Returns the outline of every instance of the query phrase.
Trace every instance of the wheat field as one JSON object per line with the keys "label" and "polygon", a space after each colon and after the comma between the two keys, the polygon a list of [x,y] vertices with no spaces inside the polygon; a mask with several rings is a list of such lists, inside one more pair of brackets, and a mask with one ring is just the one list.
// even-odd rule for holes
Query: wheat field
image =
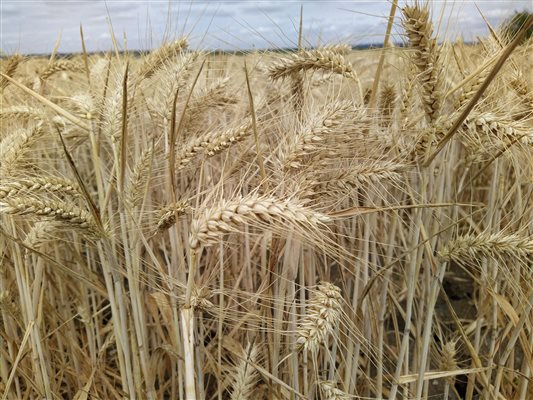
{"label": "wheat field", "polygon": [[355,50],[339,42],[312,48],[301,45],[295,52],[252,52],[246,55],[210,53],[189,48],[187,38],[179,38],[143,55],[116,52],[43,58],[12,55],[1,61],[0,160],[0,394],[2,399],[462,399],[525,400],[533,398],[533,142],[533,42],[504,36],[497,28],[472,45],[439,37],[427,4],[414,2],[396,11],[388,26],[402,31],[405,46],[394,46],[387,35],[383,49]]}

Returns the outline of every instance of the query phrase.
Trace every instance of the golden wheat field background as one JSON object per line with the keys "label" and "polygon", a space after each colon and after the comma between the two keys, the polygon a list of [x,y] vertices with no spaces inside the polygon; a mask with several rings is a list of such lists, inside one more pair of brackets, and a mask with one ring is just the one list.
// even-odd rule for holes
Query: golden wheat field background
{"label": "golden wheat field background", "polygon": [[533,400],[533,42],[492,29],[491,35],[472,44],[439,40],[426,3],[414,2],[394,10],[392,24],[404,34],[405,46],[397,47],[386,37],[383,49],[360,51],[338,42],[313,48],[301,44],[295,52],[254,52],[244,55],[206,53],[189,48],[187,38],[177,38],[144,55],[116,52],[33,59],[15,54],[1,60],[0,161],[0,395],[2,399],[459,399]]}

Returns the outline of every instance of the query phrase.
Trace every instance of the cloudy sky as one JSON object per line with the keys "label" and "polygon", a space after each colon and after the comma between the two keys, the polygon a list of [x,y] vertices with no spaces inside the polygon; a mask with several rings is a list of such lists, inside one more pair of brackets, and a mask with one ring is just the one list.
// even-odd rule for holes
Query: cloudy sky
{"label": "cloudy sky", "polygon": [[[145,49],[158,45],[164,40],[187,35],[194,48],[235,50],[240,49],[294,47],[297,37],[300,9],[303,4],[304,36],[309,45],[327,42],[341,42],[356,45],[382,41],[390,6],[390,0],[372,1],[307,0],[292,1],[288,0],[276,1],[259,0],[223,1],[145,0],[141,1],[103,0],[71,1],[67,0],[0,0],[0,51],[7,53],[17,51],[25,53],[49,53],[60,34],[60,52],[78,52],[81,48],[79,31],[80,23],[83,27],[88,51],[107,50],[112,47],[110,23],[119,42],[123,48],[125,36],[128,49]],[[532,9],[533,0],[451,0],[447,1],[433,1],[435,22],[444,14],[440,30],[450,38],[461,34],[467,40],[486,34],[487,30],[476,5],[492,25],[496,25],[515,10]],[[398,34],[400,30],[396,24],[395,30]]]}

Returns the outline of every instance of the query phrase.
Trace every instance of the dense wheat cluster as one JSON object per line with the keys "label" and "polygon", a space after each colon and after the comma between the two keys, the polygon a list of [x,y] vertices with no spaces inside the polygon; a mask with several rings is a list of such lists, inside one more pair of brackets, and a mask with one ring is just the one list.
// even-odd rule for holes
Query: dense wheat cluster
{"label": "dense wheat cluster", "polygon": [[394,24],[404,34],[405,46],[362,51],[335,44],[314,48],[302,46],[294,53],[211,54],[190,49],[186,38],[168,42],[145,56],[122,53],[34,59],[15,55],[2,60],[0,130],[0,389],[3,399],[481,399],[532,399],[533,395],[533,117],[532,44],[500,39],[497,32],[471,46],[438,38],[428,7],[417,3],[398,10]]}

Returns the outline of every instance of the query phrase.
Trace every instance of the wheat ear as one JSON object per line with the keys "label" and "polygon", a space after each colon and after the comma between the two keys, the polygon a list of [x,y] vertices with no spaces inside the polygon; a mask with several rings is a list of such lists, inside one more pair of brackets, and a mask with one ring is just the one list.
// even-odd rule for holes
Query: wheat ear
{"label": "wheat ear", "polygon": [[325,107],[322,111],[319,116],[314,118],[305,129],[294,137],[293,141],[287,150],[284,161],[287,168],[298,168],[302,167],[304,158],[320,150],[323,143],[332,142],[334,133],[342,133],[339,128],[343,122],[348,119],[354,107],[350,101],[343,101],[341,102],[334,102]]}
{"label": "wheat ear", "polygon": [[308,304],[305,315],[300,323],[298,330],[297,348],[300,350],[307,350],[316,353],[321,345],[325,345],[329,337],[334,331],[340,320],[342,309],[341,303],[342,297],[340,288],[328,282],[320,282],[316,291],[313,292]]}
{"label": "wheat ear", "polygon": [[180,148],[176,155],[176,168],[179,170],[183,169],[189,165],[194,159],[198,154],[202,153],[209,144],[214,132],[208,132],[201,136],[195,137],[186,144]]}
{"label": "wheat ear", "polygon": [[122,108],[124,91],[121,83],[122,77],[116,80],[117,81],[112,89],[108,88],[109,93],[103,101],[102,131],[111,141],[113,143],[117,143],[121,137],[122,117]]}
{"label": "wheat ear", "polygon": [[342,43],[338,43],[340,44],[329,44],[321,47],[321,50],[325,51],[329,51],[338,54],[342,55],[346,55],[350,53],[352,50],[352,46],[348,44]]}
{"label": "wheat ear", "polygon": [[301,71],[314,70],[319,70],[328,71],[342,75],[359,83],[358,75],[352,65],[344,59],[342,55],[333,51],[325,49],[316,49],[314,50],[305,50],[295,53],[289,58],[282,59],[272,65],[268,69],[269,77],[274,80],[291,77],[292,75]]}
{"label": "wheat ear", "polygon": [[459,97],[456,101],[454,105],[457,110],[462,108],[468,104],[472,97],[473,97],[487,77],[490,71],[490,68],[485,68],[478,73],[473,79],[466,84],[461,93]]}
{"label": "wheat ear", "polygon": [[454,371],[459,369],[457,361],[457,350],[456,346],[457,342],[456,340],[451,340],[443,343],[439,351],[440,360],[439,361],[439,366],[441,370],[446,371]]}
{"label": "wheat ear", "polygon": [[251,398],[253,391],[258,379],[258,375],[256,369],[249,363],[256,363],[258,356],[258,347],[252,344],[248,344],[246,348],[243,351],[243,358],[239,363],[235,369],[230,400],[246,400]]}
{"label": "wheat ear", "polygon": [[62,201],[48,201],[40,200],[24,197],[12,197],[0,200],[0,213],[15,215],[33,215],[44,218],[55,220],[73,228],[77,228],[88,232],[92,235],[101,236],[101,232],[90,213],[74,205],[66,203]]}
{"label": "wheat ear", "polygon": [[446,260],[452,260],[461,263],[466,261],[475,262],[483,258],[495,259],[504,258],[518,260],[527,260],[532,258],[533,254],[533,238],[515,233],[516,234],[507,234],[500,232],[496,233],[482,233],[476,236],[470,235],[461,236],[450,242],[439,252],[440,257]]}
{"label": "wheat ear", "polygon": [[199,154],[205,152],[207,158],[215,155],[228,148],[233,144],[241,141],[248,137],[251,133],[251,120],[247,120],[245,123],[222,131],[210,131],[189,141],[185,146],[182,146],[176,156],[176,161],[177,169],[180,170],[184,168]]}
{"label": "wheat ear", "polygon": [[145,57],[137,73],[137,82],[150,77],[168,61],[175,57],[187,48],[188,44],[186,38],[181,38],[170,43],[166,43]]}
{"label": "wheat ear", "polygon": [[380,125],[387,126],[391,124],[391,118],[394,111],[397,96],[396,95],[396,91],[394,85],[390,84],[385,84],[382,89],[379,96],[379,108],[381,115]]}
{"label": "wheat ear", "polygon": [[226,78],[218,79],[207,88],[195,93],[191,99],[188,106],[188,112],[193,115],[195,115],[208,108],[224,106],[230,104],[236,104],[238,100],[235,96],[229,94],[227,91],[228,82],[231,80],[227,77]]}
{"label": "wheat ear", "polygon": [[[156,84],[158,88],[151,102],[155,108],[156,112],[169,121],[172,119],[172,113],[175,94],[186,86],[190,77],[191,70],[195,61],[198,57],[200,53],[195,52],[183,54],[176,60],[171,59],[158,68],[158,71],[153,75],[150,83]],[[191,111],[191,104],[189,103],[185,118],[189,118]]]}
{"label": "wheat ear", "polygon": [[85,69],[81,65],[70,60],[57,60],[50,65],[41,72],[40,77],[42,80],[46,80],[54,74],[58,72],[65,71],[77,72],[81,72]]}
{"label": "wheat ear", "polygon": [[323,400],[347,400],[353,397],[349,395],[337,387],[337,383],[334,381],[322,381],[319,385],[324,395]]}
{"label": "wheat ear", "polygon": [[93,119],[95,114],[95,110],[94,99],[90,94],[85,92],[80,92],[82,93],[78,93],[67,99],[73,106],[76,112],[76,116],[89,120]]}
{"label": "wheat ear", "polygon": [[436,40],[432,37],[433,33],[433,26],[431,20],[429,8],[427,4],[422,7],[418,3],[413,6],[407,6],[403,8],[403,25],[409,40],[410,47],[413,51],[412,60],[418,71],[418,80],[421,90],[421,99],[427,116],[430,122],[435,121],[439,114],[441,106],[443,95],[441,88],[441,71],[442,69],[439,49]]}
{"label": "wheat ear", "polygon": [[35,192],[52,193],[62,196],[79,196],[81,193],[76,183],[61,178],[50,176],[45,177],[25,178],[14,180],[0,180],[0,199],[30,194],[34,194]]}
{"label": "wheat ear", "polygon": [[185,201],[180,201],[171,204],[165,207],[159,211],[159,216],[157,224],[157,230],[161,232],[166,230],[175,224],[178,217],[187,214],[191,208],[189,202]]}
{"label": "wheat ear", "polygon": [[272,197],[258,196],[249,196],[244,198],[238,198],[227,201],[222,201],[220,205],[206,211],[192,221],[189,244],[192,249],[197,249],[202,245],[209,246],[217,243],[224,234],[236,230],[236,226],[244,223],[269,224],[277,222],[283,225],[289,224],[299,226],[313,226],[330,221],[329,217],[287,200],[283,200]]}
{"label": "wheat ear", "polygon": [[[4,322],[2,314],[4,313],[10,316],[17,321],[21,321],[22,316],[20,306],[20,299],[16,298],[15,294],[8,290],[0,290],[0,326],[4,325]],[[2,388],[0,384],[0,391]]]}
{"label": "wheat ear", "polygon": [[215,155],[221,152],[230,147],[234,144],[244,140],[251,135],[252,131],[252,122],[250,118],[246,122],[239,126],[221,132],[216,135],[212,136],[212,140],[208,144],[205,149],[206,155],[210,157]]}
{"label": "wheat ear", "polygon": [[[23,58],[20,54],[14,54],[7,60],[5,69],[4,69],[3,73],[8,76],[13,77],[20,63],[22,62]],[[0,76],[0,88],[2,91],[6,88],[9,83],[7,79],[2,76]]]}
{"label": "wheat ear", "polygon": [[405,85],[402,89],[400,107],[400,112],[399,110],[401,125],[406,125],[411,116],[409,112],[412,106],[413,100],[414,84],[414,80],[408,80]]}
{"label": "wheat ear", "polygon": [[239,101],[235,96],[229,93],[227,89],[229,78],[227,77],[222,79],[218,79],[207,88],[194,93],[189,102],[187,108],[187,112],[185,116],[184,127],[184,133],[188,132],[193,133],[197,131],[199,127],[203,126],[204,119],[202,118],[209,109],[235,104]]}
{"label": "wheat ear", "polygon": [[530,86],[528,81],[524,74],[520,72],[516,72],[514,77],[510,80],[509,84],[513,89],[523,105],[525,111],[520,115],[520,119],[525,119],[531,117],[533,113],[533,91]]}
{"label": "wheat ear", "polygon": [[402,178],[404,172],[410,169],[410,166],[406,164],[396,163],[389,161],[377,161],[375,162],[365,162],[355,165],[347,170],[340,169],[330,176],[325,180],[315,181],[317,180],[308,180],[305,185],[316,190],[324,190],[341,189],[346,190],[357,189],[366,186],[373,186],[381,184],[385,182],[394,183],[398,183]]}
{"label": "wheat ear", "polygon": [[0,120],[21,119],[29,119],[37,121],[43,121],[47,119],[46,113],[41,110],[32,107],[24,106],[13,106],[0,110]]}
{"label": "wheat ear", "polygon": [[522,126],[516,122],[508,120],[504,117],[487,112],[481,114],[468,116],[464,123],[469,126],[474,125],[476,131],[483,134],[488,139],[497,138],[507,143],[517,140],[521,143],[527,145],[533,145],[533,133],[526,126]]}
{"label": "wheat ear", "polygon": [[153,159],[153,150],[151,147],[150,149],[143,151],[139,158],[135,164],[133,170],[130,175],[126,193],[128,193],[126,197],[130,207],[134,207],[140,204],[144,196],[147,183],[150,176],[150,171]]}
{"label": "wheat ear", "polygon": [[0,143],[0,160],[2,161],[0,164],[0,176],[9,176],[19,167],[24,160],[24,157],[31,147],[43,134],[42,123],[38,123],[27,128],[16,130],[10,135],[5,137]]}
{"label": "wheat ear", "polygon": [[39,221],[34,224],[31,228],[26,235],[24,239],[24,244],[33,249],[37,249],[44,244],[50,241],[56,240],[55,232],[59,229],[60,225],[57,221]]}

